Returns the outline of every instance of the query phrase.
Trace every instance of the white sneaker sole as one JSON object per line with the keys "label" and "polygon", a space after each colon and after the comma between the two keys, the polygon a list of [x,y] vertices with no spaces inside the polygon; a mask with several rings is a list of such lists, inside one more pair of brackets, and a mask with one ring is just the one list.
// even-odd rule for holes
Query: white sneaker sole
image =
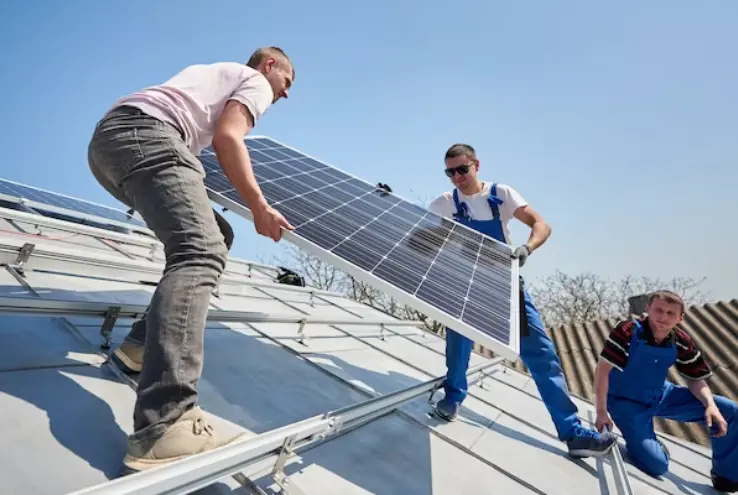
{"label": "white sneaker sole", "polygon": [[200,453],[209,452],[221,447],[254,437],[251,432],[243,432],[236,435],[225,442],[218,445],[212,449],[201,452],[189,454],[163,459],[149,459],[136,457],[126,454],[123,460],[124,470],[125,474],[131,474],[135,472],[143,471],[175,462]]}

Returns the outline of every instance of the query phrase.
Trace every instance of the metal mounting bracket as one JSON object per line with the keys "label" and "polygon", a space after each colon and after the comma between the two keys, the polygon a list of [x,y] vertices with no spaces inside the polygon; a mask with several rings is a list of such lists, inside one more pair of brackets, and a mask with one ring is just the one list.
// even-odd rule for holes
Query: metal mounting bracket
{"label": "metal mounting bracket", "polygon": [[[289,495],[288,488],[290,481],[284,473],[284,468],[288,459],[293,454],[293,447],[296,439],[296,435],[292,435],[284,440],[283,444],[272,471],[272,477],[277,485],[279,486],[281,493]],[[296,487],[291,487],[290,489],[294,495],[303,493]]]}
{"label": "metal mounting bracket", "polygon": [[101,348],[108,349],[111,347],[111,335],[121,309],[119,306],[110,306],[105,314],[103,323],[100,329],[100,335],[104,338]]}
{"label": "metal mounting bracket", "polygon": [[485,379],[489,377],[488,376],[486,373],[481,373],[481,377],[479,381],[478,385],[482,390],[486,390]]}
{"label": "metal mounting bracket", "polygon": [[155,256],[157,248],[157,244],[152,244],[150,248],[150,249],[148,257],[150,261],[155,261]]}
{"label": "metal mounting bracket", "polygon": [[305,333],[304,328],[305,330],[306,320],[302,318],[299,322],[298,334],[299,338],[299,343],[305,345]]}
{"label": "metal mounting bracket", "polygon": [[25,243],[20,249],[18,255],[16,259],[11,266],[17,271],[19,275],[24,276],[24,270],[23,266],[29,259],[33,252],[35,245],[31,243]]}
{"label": "metal mounting bracket", "polygon": [[437,384],[431,389],[428,401],[429,404],[433,404],[433,398],[436,392],[443,387],[444,382],[442,381]]}

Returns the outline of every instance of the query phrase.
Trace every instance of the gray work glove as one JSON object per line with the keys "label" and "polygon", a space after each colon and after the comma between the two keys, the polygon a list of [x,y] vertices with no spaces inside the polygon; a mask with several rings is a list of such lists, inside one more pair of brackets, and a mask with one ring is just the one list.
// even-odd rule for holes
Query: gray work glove
{"label": "gray work glove", "polygon": [[519,261],[519,266],[522,267],[525,263],[531,252],[527,245],[522,245],[514,250],[511,256],[515,259],[516,257]]}

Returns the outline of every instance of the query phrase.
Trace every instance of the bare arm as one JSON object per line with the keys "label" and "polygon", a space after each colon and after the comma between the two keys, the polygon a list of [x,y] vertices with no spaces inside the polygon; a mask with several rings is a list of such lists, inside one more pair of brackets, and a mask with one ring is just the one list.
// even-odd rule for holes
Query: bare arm
{"label": "bare arm", "polygon": [[688,380],[688,387],[691,392],[705,407],[705,419],[706,425],[711,431],[711,435],[717,437],[722,437],[727,433],[728,425],[716,404],[712,393],[706,381],[702,379],[697,380]]}
{"label": "bare arm", "polygon": [[225,175],[244,199],[254,218],[254,223],[258,233],[279,241],[282,234],[282,228],[290,230],[294,229],[284,217],[270,206],[265,199],[253,173],[251,162],[244,138],[254,126],[254,119],[246,106],[234,100],[230,100],[226,105],[217,123],[212,144]]}
{"label": "bare arm", "polygon": [[229,180],[244,199],[248,207],[253,211],[266,208],[267,203],[254,176],[250,159],[244,138],[254,126],[253,118],[246,106],[232,99],[226,105],[216,125],[212,144],[220,164]]}
{"label": "bare arm", "polygon": [[609,377],[610,371],[614,368],[611,364],[604,360],[600,359],[596,368],[594,388],[594,391],[596,399],[596,409],[598,413],[607,413],[607,397],[609,386]]}
{"label": "bare arm", "polygon": [[547,241],[551,233],[551,227],[538,212],[528,205],[517,208],[514,214],[516,218],[530,227],[531,231],[529,238],[526,243],[531,253]]}
{"label": "bare arm", "polygon": [[706,381],[704,380],[688,380],[688,387],[691,393],[707,408],[715,405],[714,399],[711,391]]}

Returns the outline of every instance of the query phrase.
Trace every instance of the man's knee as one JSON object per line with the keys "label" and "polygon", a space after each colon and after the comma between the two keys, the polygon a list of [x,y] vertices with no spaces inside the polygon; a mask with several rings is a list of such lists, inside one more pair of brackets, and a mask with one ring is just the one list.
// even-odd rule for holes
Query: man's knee
{"label": "man's knee", "polygon": [[224,272],[229,251],[213,216],[207,211],[202,214],[194,213],[200,217],[185,222],[188,224],[199,225],[199,229],[189,229],[172,233],[167,240],[166,247],[168,264],[172,267],[182,268],[187,267],[195,267],[201,271],[209,272],[218,278]]}
{"label": "man's knee", "polygon": [[627,444],[628,452],[632,462],[643,471],[652,476],[657,477],[663,475],[668,471],[669,463],[669,457],[663,445],[660,441],[653,439],[646,439],[639,442]]}

